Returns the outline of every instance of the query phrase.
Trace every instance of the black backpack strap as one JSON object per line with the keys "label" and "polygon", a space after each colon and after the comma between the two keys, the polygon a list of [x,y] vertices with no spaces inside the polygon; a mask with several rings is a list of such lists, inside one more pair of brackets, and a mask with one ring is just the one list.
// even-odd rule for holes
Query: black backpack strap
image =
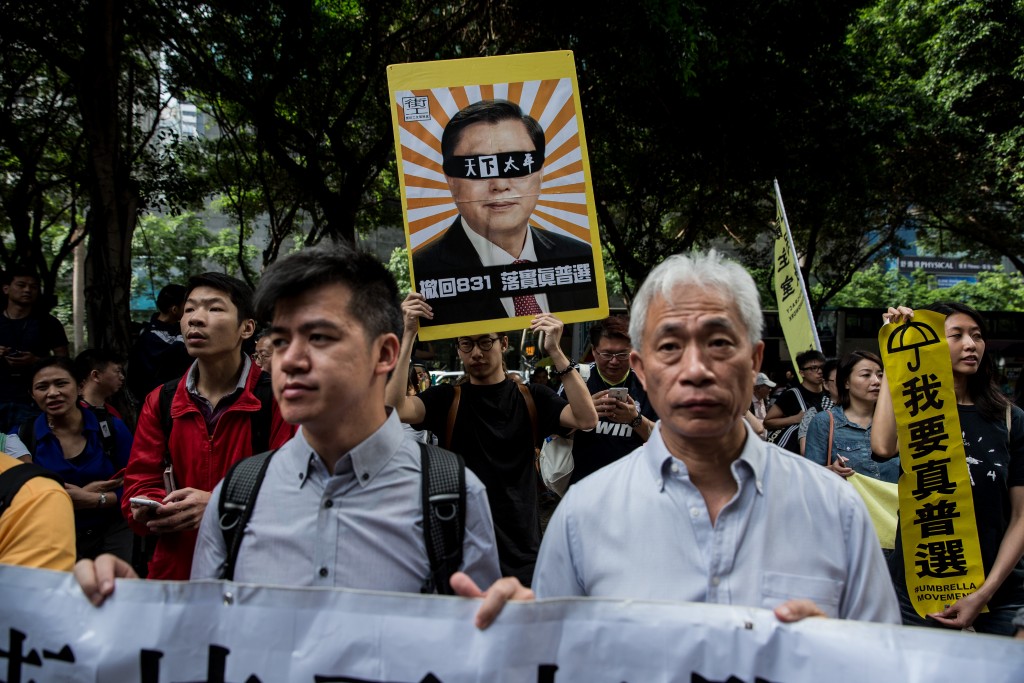
{"label": "black backpack strap", "polygon": [[0,474],[0,516],[9,508],[15,497],[25,483],[30,480],[37,477],[43,477],[51,479],[63,486],[61,478],[52,472],[38,465],[25,463],[12,467]]}
{"label": "black backpack strap", "polygon": [[33,457],[35,456],[36,439],[35,435],[34,424],[35,420],[34,419],[23,422],[19,427],[18,432],[18,438],[22,441],[26,448]]}
{"label": "black backpack strap", "polygon": [[260,402],[260,408],[257,414],[252,417],[250,428],[253,454],[262,453],[270,449],[270,434],[272,425],[274,401],[270,374],[262,371],[253,390],[254,395]]}
{"label": "black backpack strap", "polygon": [[234,572],[243,533],[249,521],[271,458],[277,450],[263,452],[241,460],[231,467],[224,479],[221,488],[218,506],[219,524],[224,538],[227,554],[219,578],[233,580]]}
{"label": "black backpack strap", "polygon": [[172,462],[169,447],[170,436],[173,425],[171,414],[171,405],[180,380],[180,379],[171,380],[162,385],[160,389],[158,405],[159,417],[164,437],[164,467],[170,466]]}
{"label": "black backpack strap", "polygon": [[465,463],[459,455],[433,445],[420,442],[422,477],[423,532],[431,568],[430,573],[421,589],[423,593],[453,594],[449,581],[452,574],[460,569],[463,559],[463,543],[465,527],[466,501]]}

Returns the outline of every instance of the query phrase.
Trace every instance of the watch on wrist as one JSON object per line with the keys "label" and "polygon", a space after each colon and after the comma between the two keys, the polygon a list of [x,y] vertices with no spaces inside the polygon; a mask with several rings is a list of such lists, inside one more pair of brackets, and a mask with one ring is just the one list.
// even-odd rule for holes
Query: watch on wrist
{"label": "watch on wrist", "polygon": [[628,423],[631,428],[635,430],[642,424],[643,417],[638,407],[638,411],[636,417]]}
{"label": "watch on wrist", "polygon": [[106,505],[107,497],[106,492],[100,492],[97,507],[102,507]]}

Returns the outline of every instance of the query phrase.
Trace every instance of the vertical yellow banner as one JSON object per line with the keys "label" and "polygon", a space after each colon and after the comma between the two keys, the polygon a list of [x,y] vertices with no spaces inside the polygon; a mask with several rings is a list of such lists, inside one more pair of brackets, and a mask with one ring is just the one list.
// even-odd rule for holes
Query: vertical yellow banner
{"label": "vertical yellow banner", "polygon": [[902,547],[908,594],[919,616],[940,611],[977,589],[985,579],[975,518],[971,486],[957,408],[949,350],[944,334],[944,315],[929,311],[916,311],[911,322],[886,324],[879,333],[879,344],[895,412],[902,473],[899,482],[899,501]]}
{"label": "vertical yellow banner", "polygon": [[800,372],[796,364],[796,355],[802,351],[821,348],[791,236],[778,182],[774,184],[777,203],[777,220],[778,232],[775,239],[774,258],[774,282],[779,319],[793,364],[798,377]]}

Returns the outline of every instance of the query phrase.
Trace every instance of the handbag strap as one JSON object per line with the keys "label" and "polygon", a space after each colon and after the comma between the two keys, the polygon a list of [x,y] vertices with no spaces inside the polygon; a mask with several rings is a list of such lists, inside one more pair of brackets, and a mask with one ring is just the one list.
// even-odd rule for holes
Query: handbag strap
{"label": "handbag strap", "polygon": [[829,418],[829,435],[827,447],[827,456],[826,467],[830,467],[832,463],[832,456],[834,432],[834,417],[831,410],[827,410],[826,413]]}

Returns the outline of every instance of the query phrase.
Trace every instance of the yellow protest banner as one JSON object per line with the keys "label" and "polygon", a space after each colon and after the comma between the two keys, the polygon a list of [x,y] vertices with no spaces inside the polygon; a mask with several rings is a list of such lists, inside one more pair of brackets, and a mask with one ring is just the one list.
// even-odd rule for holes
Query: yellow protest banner
{"label": "yellow protest banner", "polygon": [[781,195],[779,185],[776,180],[774,184],[776,194],[778,231],[776,235],[774,250],[774,282],[779,319],[795,371],[798,377],[800,372],[795,360],[798,353],[812,349],[821,351],[821,347],[799,265]]}
{"label": "yellow protest banner", "polygon": [[974,510],[972,491],[954,390],[952,368],[944,330],[945,316],[931,311],[916,311],[912,321],[886,324],[879,333],[879,344],[895,412],[902,473],[899,482],[900,527],[904,562],[908,594],[919,616],[938,612],[976,590],[985,580]]}
{"label": "yellow protest banner", "polygon": [[553,312],[566,323],[599,319],[608,315],[606,286],[573,52],[555,52],[390,65],[387,71],[402,203],[413,290],[423,295],[432,308],[433,318],[420,320],[420,339],[425,340],[527,327],[535,313]]}

